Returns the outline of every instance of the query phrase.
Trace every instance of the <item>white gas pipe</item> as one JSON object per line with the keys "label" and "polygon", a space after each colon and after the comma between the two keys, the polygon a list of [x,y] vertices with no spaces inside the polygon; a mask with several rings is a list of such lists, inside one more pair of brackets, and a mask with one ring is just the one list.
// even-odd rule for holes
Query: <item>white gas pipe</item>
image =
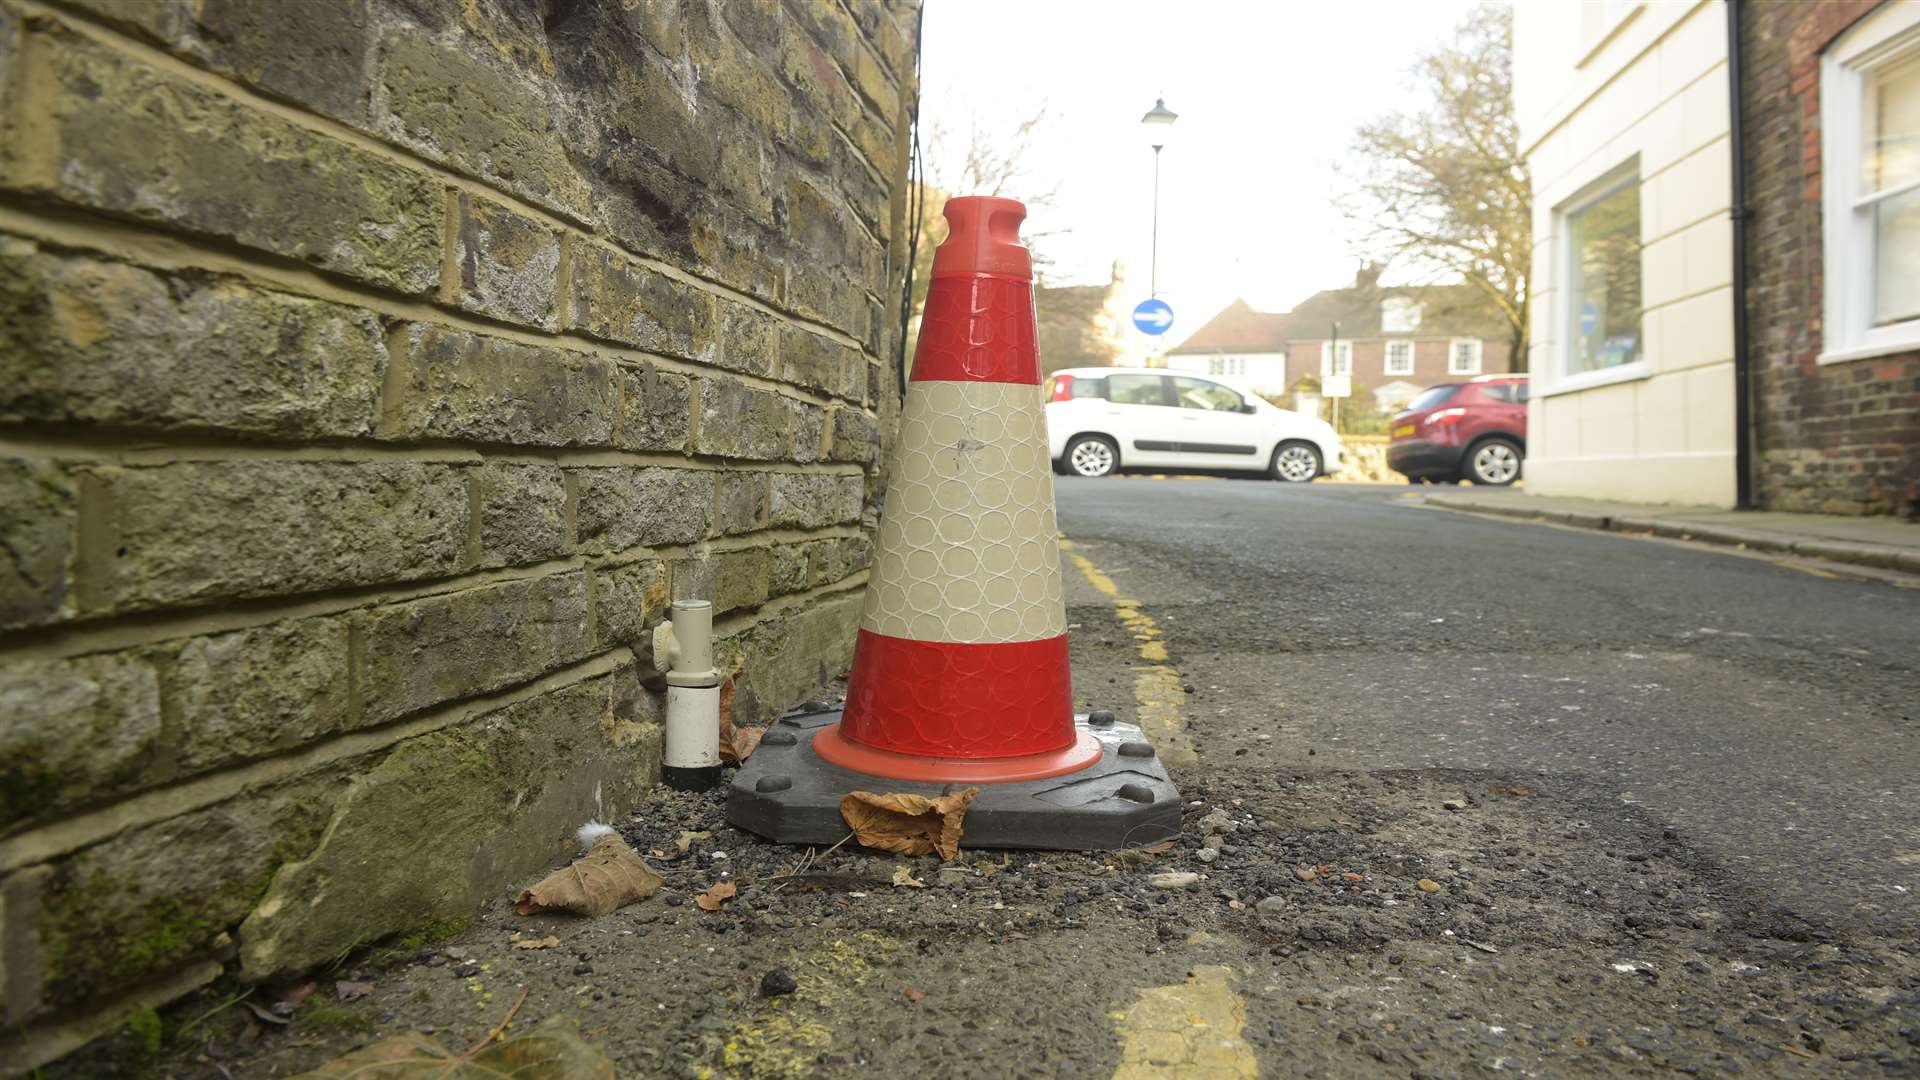
{"label": "white gas pipe", "polygon": [[706,600],[683,600],[672,603],[670,620],[656,627],[653,640],[654,666],[664,671],[668,686],[663,771],[664,782],[677,790],[704,791],[716,786],[720,777],[719,736],[720,679],[713,663],[712,640],[713,605]]}

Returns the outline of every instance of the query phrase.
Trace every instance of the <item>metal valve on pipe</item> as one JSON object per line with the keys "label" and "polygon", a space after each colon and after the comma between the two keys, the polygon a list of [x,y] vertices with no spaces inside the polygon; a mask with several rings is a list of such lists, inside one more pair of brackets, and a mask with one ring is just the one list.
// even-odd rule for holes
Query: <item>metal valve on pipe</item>
{"label": "metal valve on pipe", "polygon": [[712,637],[713,605],[707,600],[685,600],[673,602],[669,621],[663,622],[654,630],[653,645],[654,667],[664,671],[668,686],[663,769],[663,780],[675,790],[698,791],[711,790],[720,779],[719,734],[720,677],[713,664]]}

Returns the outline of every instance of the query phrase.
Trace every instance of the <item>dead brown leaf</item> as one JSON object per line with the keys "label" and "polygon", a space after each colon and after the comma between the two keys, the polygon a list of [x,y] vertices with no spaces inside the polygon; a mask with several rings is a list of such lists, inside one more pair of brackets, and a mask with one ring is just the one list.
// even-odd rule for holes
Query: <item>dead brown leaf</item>
{"label": "dead brown leaf", "polygon": [[518,950],[538,950],[558,948],[562,943],[557,936],[549,935],[539,939],[524,939],[514,940],[511,944],[512,948]]}
{"label": "dead brown leaf", "polygon": [[341,1002],[347,1002],[368,996],[374,991],[374,983],[366,981],[354,981],[342,980],[336,982],[336,999]]}
{"label": "dead brown leaf", "polygon": [[682,831],[675,842],[675,847],[682,853],[688,852],[693,842],[697,840],[710,839],[712,835],[711,831]]}
{"label": "dead brown leaf", "polygon": [[1149,855],[1157,855],[1165,853],[1175,846],[1175,840],[1169,839],[1137,849]]}
{"label": "dead brown leaf", "polygon": [[313,981],[307,981],[285,987],[275,996],[276,1000],[291,1006],[297,1006],[301,1004],[317,990],[318,984]]}
{"label": "dead brown leaf", "polygon": [[509,1076],[537,1080],[615,1080],[614,1062],[581,1039],[573,1022],[556,1016],[525,1034],[498,1042],[491,1038],[465,1053],[453,1052],[429,1036],[414,1031],[394,1035],[302,1075],[300,1080],[477,1080]]}
{"label": "dead brown leaf", "polygon": [[585,856],[517,895],[515,907],[518,914],[527,915],[551,911],[565,911],[596,917],[607,914],[621,907],[651,897],[664,883],[616,833],[600,838]]}
{"label": "dead brown leaf", "polygon": [[716,911],[728,900],[736,895],[737,887],[734,881],[724,881],[716,884],[703,893],[695,897],[695,902],[703,911]]}
{"label": "dead brown leaf", "polygon": [[897,867],[890,883],[897,887],[926,888],[926,882],[913,876],[911,865],[902,865]]}
{"label": "dead brown leaf", "polygon": [[736,764],[743,763],[757,747],[765,733],[765,728],[737,727],[732,722],[732,706],[735,690],[735,682],[730,679],[721,687],[719,714],[719,751],[723,762]]}
{"label": "dead brown leaf", "polygon": [[979,793],[979,788],[969,788],[932,799],[912,794],[877,794],[861,791],[852,792],[841,800],[841,815],[852,829],[858,842],[865,846],[910,855],[938,852],[943,860],[956,859],[962,832],[962,821],[968,806]]}

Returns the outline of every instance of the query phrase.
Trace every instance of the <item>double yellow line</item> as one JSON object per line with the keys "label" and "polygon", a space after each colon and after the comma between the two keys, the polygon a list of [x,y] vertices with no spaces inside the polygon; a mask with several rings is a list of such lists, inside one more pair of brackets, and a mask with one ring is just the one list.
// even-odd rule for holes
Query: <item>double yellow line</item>
{"label": "double yellow line", "polygon": [[1185,728],[1181,708],[1184,696],[1181,674],[1168,663],[1168,654],[1160,631],[1152,617],[1142,611],[1140,601],[1123,596],[1115,582],[1078,551],[1075,544],[1063,536],[1059,545],[1090,585],[1113,603],[1117,617],[1135,641],[1137,654],[1144,665],[1136,668],[1134,687],[1138,721],[1166,764],[1177,767],[1195,764],[1197,757],[1192,741]]}

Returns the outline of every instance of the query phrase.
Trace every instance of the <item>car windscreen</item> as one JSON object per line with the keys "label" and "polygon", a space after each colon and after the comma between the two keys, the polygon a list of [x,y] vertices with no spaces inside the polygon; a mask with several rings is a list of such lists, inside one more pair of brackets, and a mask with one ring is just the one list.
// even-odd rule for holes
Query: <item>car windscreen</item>
{"label": "car windscreen", "polygon": [[1452,398],[1461,388],[1457,385],[1446,385],[1429,388],[1414,398],[1406,407],[1405,412],[1418,412],[1438,407]]}

